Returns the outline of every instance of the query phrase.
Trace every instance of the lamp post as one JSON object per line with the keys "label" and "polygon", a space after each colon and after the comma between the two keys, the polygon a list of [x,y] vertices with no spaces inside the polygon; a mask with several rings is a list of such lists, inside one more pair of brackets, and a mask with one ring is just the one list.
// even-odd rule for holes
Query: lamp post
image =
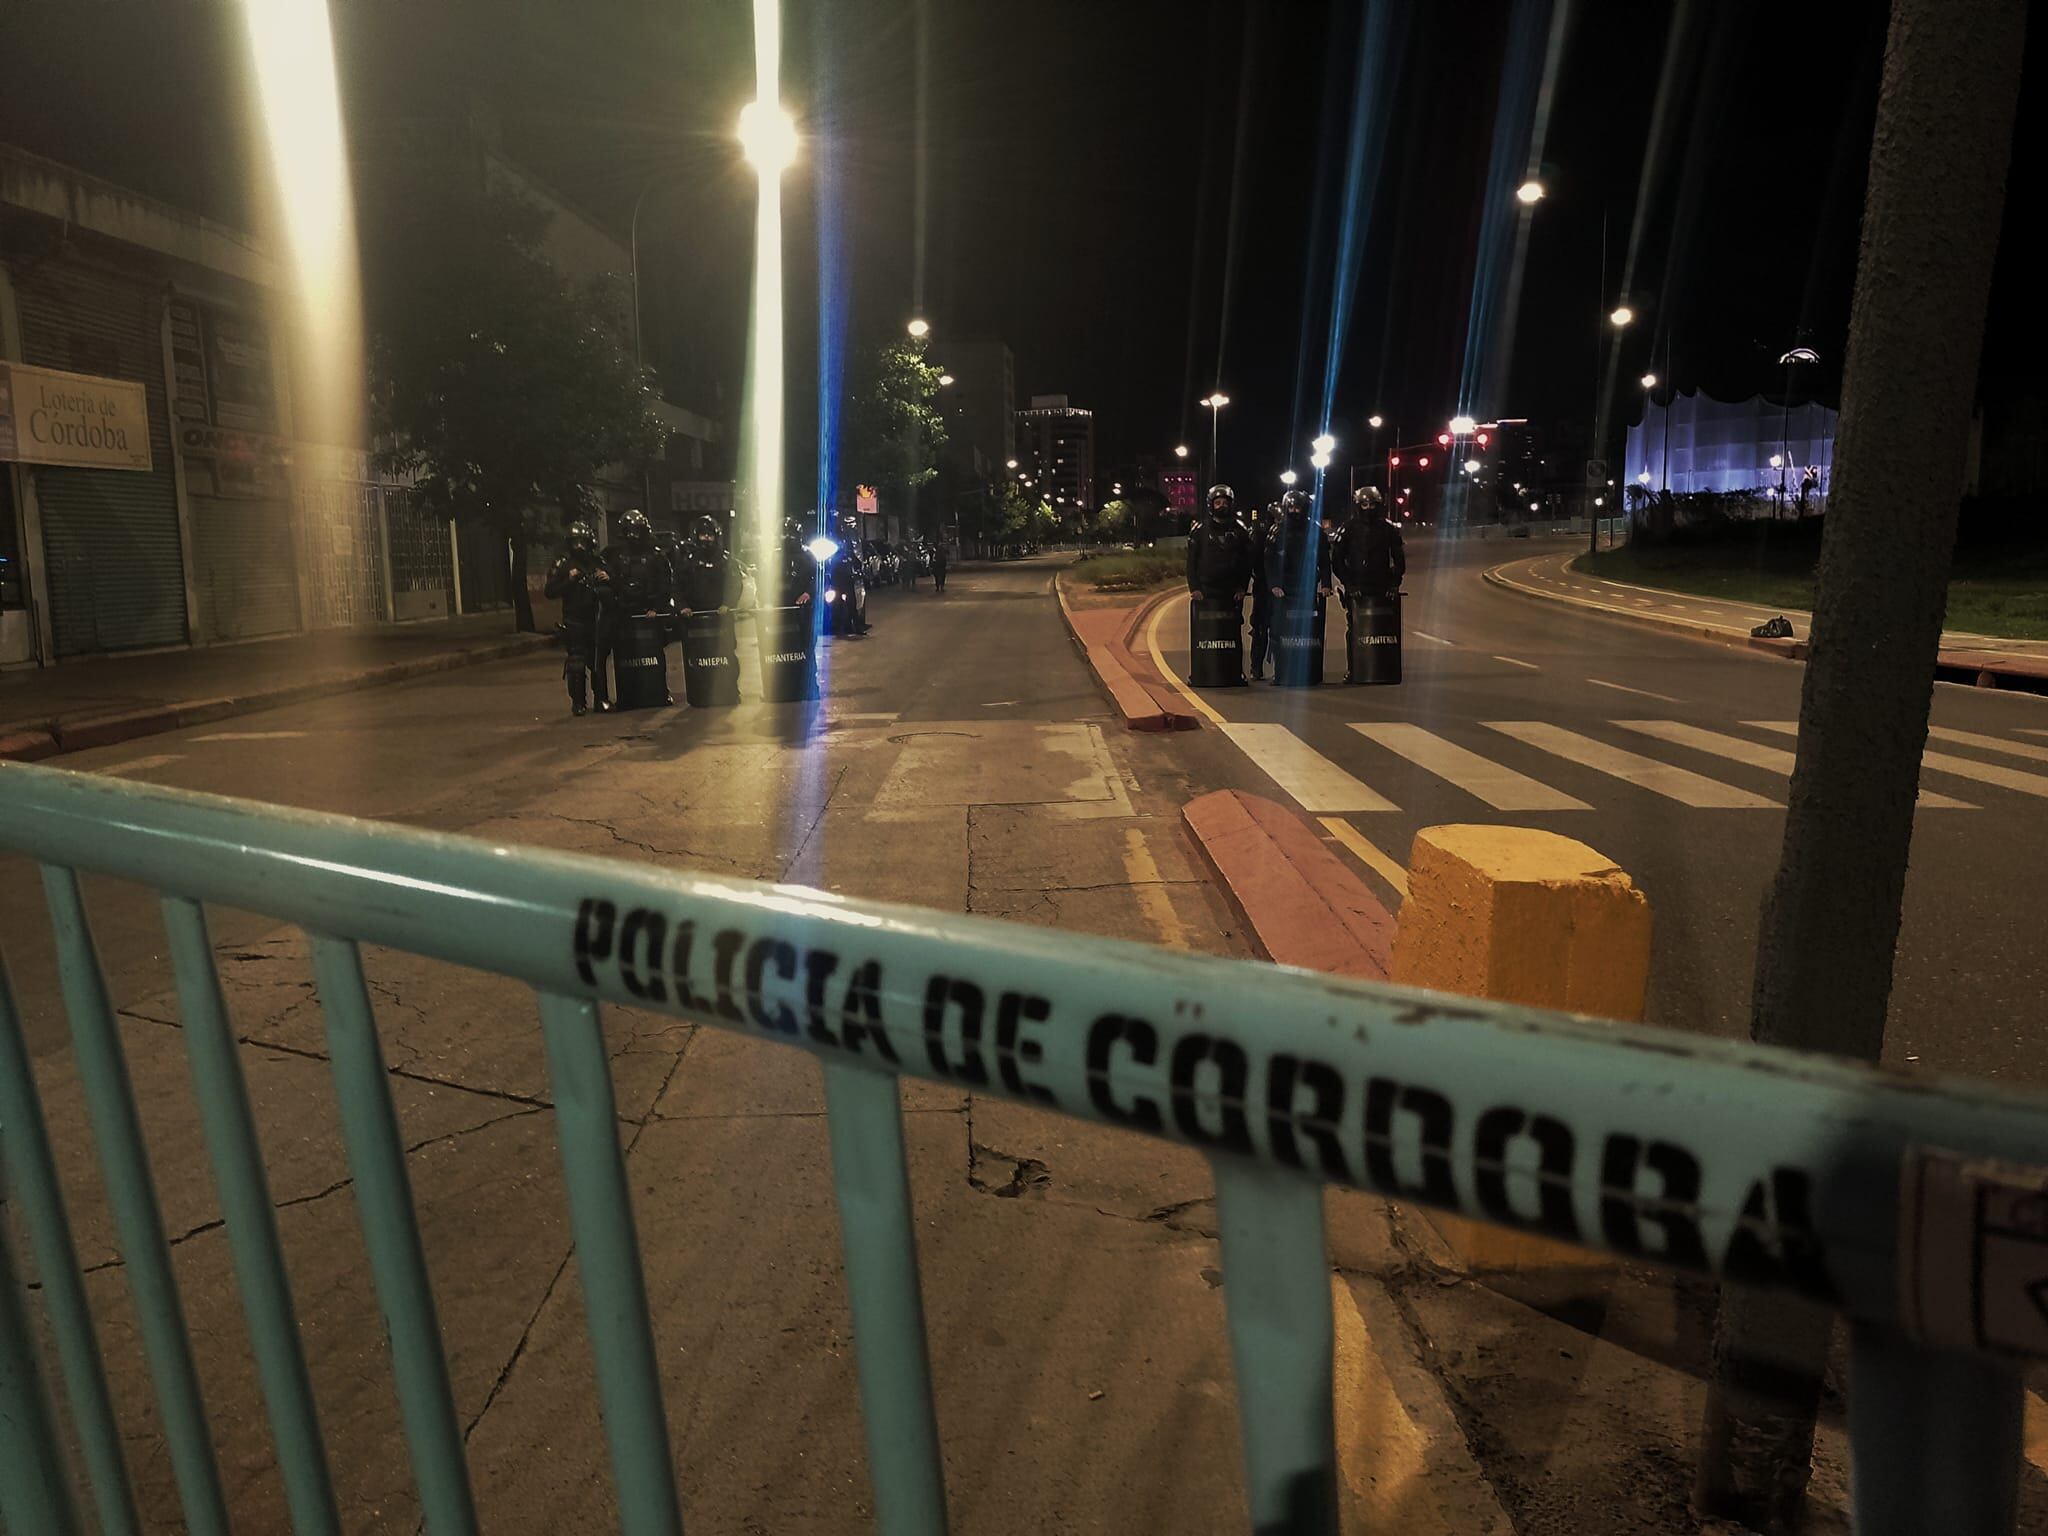
{"label": "lamp post", "polygon": [[1220,480],[1220,409],[1230,403],[1229,397],[1218,389],[1200,402],[1212,411],[1212,449],[1210,463],[1210,478],[1212,483]]}

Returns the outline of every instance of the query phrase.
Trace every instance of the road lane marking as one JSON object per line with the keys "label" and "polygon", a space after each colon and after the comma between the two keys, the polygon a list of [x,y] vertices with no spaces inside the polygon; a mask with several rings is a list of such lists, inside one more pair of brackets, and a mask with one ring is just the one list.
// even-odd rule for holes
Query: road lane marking
{"label": "road lane marking", "polygon": [[121,776],[145,772],[183,759],[184,754],[154,754],[99,768],[91,771],[108,776]]}
{"label": "road lane marking", "polygon": [[1779,808],[1779,802],[1699,774],[1653,760],[1545,722],[1523,721],[1488,721],[1486,726],[1531,746],[1695,808]]}
{"label": "road lane marking", "polygon": [[1418,628],[1408,631],[1416,637],[1447,647],[1457,648],[1457,643]]}
{"label": "road lane marking", "polygon": [[1501,811],[1589,810],[1587,803],[1456,744],[1421,727],[1406,723],[1353,722],[1351,729]]}
{"label": "road lane marking", "polygon": [[1284,724],[1218,721],[1221,730],[1306,811],[1315,814],[1330,812],[1391,812],[1399,808],[1305,742]]}
{"label": "road lane marking", "polygon": [[[1923,749],[1921,759],[1922,769],[1943,772],[2048,800],[2048,777]],[[1770,721],[1744,721],[1749,727],[1797,736],[1798,722]]]}
{"label": "road lane marking", "polygon": [[1147,648],[1156,668],[1175,690],[1212,723],[1220,727],[1226,724],[1224,717],[1205,700],[1198,696],[1168,664],[1161,648],[1159,638],[1159,627],[1166,610],[1181,603],[1191,602],[1190,596],[1178,596],[1158,605],[1147,626],[1146,637]]}
{"label": "road lane marking", "polygon": [[[1790,777],[1796,756],[1793,752],[1674,721],[1616,720],[1611,723],[1621,728],[1767,770]],[[1976,805],[1921,788],[1918,793],[1918,806],[1929,809],[1977,809]]]}
{"label": "road lane marking", "polygon": [[2032,728],[2021,727],[2022,734],[2034,735],[2048,737],[2048,729]]}
{"label": "road lane marking", "polygon": [[1173,949],[1185,951],[1190,948],[1186,930],[1174,909],[1155,860],[1146,844],[1142,828],[1126,828],[1122,860],[1140,910],[1163,944]]}
{"label": "road lane marking", "polygon": [[1928,734],[1932,737],[1944,741],[2044,762],[2048,762],[2048,748],[2028,743],[2012,742],[1998,736],[1930,725]]}
{"label": "road lane marking", "polygon": [[229,731],[206,734],[190,738],[195,742],[254,741],[301,739],[311,734],[305,730],[280,730],[276,731]]}
{"label": "road lane marking", "polygon": [[1493,655],[1492,659],[1514,666],[1532,670],[1541,670],[1538,665],[1504,655]]}
{"label": "road lane marking", "polygon": [[1337,817],[1318,817],[1319,825],[1375,872],[1405,901],[1408,893],[1408,884],[1405,870],[1399,862],[1380,849],[1349,823]]}
{"label": "road lane marking", "polygon": [[1593,685],[1638,696],[1681,705],[1684,700],[1665,694],[1641,689],[1596,678],[1588,677],[1585,681]]}

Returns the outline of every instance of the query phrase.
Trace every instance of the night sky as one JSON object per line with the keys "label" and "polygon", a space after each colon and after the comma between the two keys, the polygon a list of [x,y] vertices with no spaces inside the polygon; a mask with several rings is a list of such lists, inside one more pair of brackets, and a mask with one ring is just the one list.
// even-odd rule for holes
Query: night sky
{"label": "night sky", "polygon": [[[1561,443],[1584,435],[1605,340],[1597,318],[1626,288],[1640,315],[1613,370],[1616,417],[1626,421],[1644,367],[1729,398],[1781,387],[1780,352],[1804,343],[1824,359],[1805,387],[1836,396],[1884,27],[1881,6],[1731,1],[1576,0],[1562,36],[1540,158],[1550,195],[1531,213],[1510,204],[1495,251],[1482,255],[1482,212],[1522,178],[1520,130],[1506,187],[1487,184],[1503,95],[1536,97],[1554,21],[1552,4],[1493,0],[1386,9],[1375,26],[1366,146],[1379,171],[1359,204],[1351,260],[1338,260],[1364,7],[1330,0],[1041,0],[1027,6],[933,0],[922,13],[908,0],[786,0],[784,96],[817,141],[787,183],[795,444],[810,442],[819,208],[832,208],[856,343],[894,333],[921,306],[941,361],[946,337],[1001,337],[1016,351],[1018,394],[1061,391],[1098,412],[1103,468],[1207,438],[1199,397],[1221,380],[1225,473],[1265,485],[1317,429],[1338,267],[1353,275],[1332,417],[1342,460],[1367,449],[1363,416],[1377,408],[1419,437],[1461,404],[1547,423]],[[359,115],[459,110],[470,91],[494,102],[514,153],[621,230],[644,189],[643,264],[657,355],[674,394],[708,409],[740,387],[752,185],[729,140],[737,109],[751,94],[751,23],[743,0],[581,5],[462,0],[338,0],[346,107]],[[247,126],[233,8],[209,0],[5,0],[0,26],[11,86],[0,98],[0,138],[234,221],[249,217],[235,151]],[[2034,273],[2048,253],[2008,223],[1987,357],[1987,387],[2007,388],[2044,319]],[[2042,85],[2031,67],[2011,184],[2035,185],[2042,163]],[[1517,228],[1527,235],[1517,302],[1494,303],[1492,341],[1467,364],[1475,281],[1506,301]],[[920,51],[925,59],[926,220],[916,212]],[[1516,311],[1511,353],[1498,327]]]}

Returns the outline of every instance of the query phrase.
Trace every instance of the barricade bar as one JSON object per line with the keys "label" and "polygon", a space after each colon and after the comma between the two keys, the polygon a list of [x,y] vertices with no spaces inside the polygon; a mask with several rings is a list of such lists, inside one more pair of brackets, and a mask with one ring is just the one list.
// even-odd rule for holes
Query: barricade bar
{"label": "barricade bar", "polygon": [[[2048,1160],[2048,1100],[1971,1082],[1911,1080],[1832,1060],[1327,976],[772,886],[433,834],[22,765],[0,766],[0,842],[97,870],[526,981],[543,992],[621,1003],[800,1045],[827,1061],[856,1062],[1075,1115],[1649,1262],[1795,1291],[1872,1320],[1898,1322],[1909,1276],[1916,1323],[1950,1347],[2048,1356],[2048,1338],[2022,1330],[1969,1334],[1970,1316],[2009,1316],[2024,1308],[1980,1305],[1979,1288],[2027,1281],[1974,1273],[1968,1244],[1901,1240],[1901,1168],[1916,1170],[1915,1187],[1954,1191]],[[1939,1157],[1941,1177],[1918,1181],[1922,1160]]]}

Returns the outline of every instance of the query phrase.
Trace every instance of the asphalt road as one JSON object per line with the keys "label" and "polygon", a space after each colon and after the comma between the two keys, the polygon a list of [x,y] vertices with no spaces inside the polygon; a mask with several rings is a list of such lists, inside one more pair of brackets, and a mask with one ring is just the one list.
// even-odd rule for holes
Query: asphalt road
{"label": "asphalt road", "polygon": [[[1756,722],[1797,722],[1802,666],[1505,591],[1482,580],[1483,569],[1558,545],[1412,540],[1405,610],[1405,682],[1397,688],[1342,687],[1342,617],[1331,614],[1325,686],[1284,690],[1268,684],[1202,692],[1270,792],[1292,797],[1365,857],[1359,862],[1390,896],[1416,830],[1445,822],[1501,822],[1548,827],[1587,842],[1626,870],[1649,897],[1655,918],[1650,1010],[1653,1021],[1723,1036],[1744,1033],[1760,904],[1780,854],[1792,735]],[[1887,1049],[1888,1065],[2034,1083],[2048,1081],[2048,1033],[2038,1028],[2048,996],[2048,955],[2036,882],[2048,844],[2048,698],[1939,685],[1932,727],[1964,734],[1931,742],[1914,836]],[[1185,608],[1171,605],[1155,631],[1169,666],[1186,676]]]}

